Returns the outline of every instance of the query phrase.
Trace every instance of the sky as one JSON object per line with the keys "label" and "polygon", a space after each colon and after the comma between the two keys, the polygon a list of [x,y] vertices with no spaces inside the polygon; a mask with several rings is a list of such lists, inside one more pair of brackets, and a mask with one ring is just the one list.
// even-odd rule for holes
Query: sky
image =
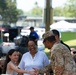
{"label": "sky", "polygon": [[[20,9],[21,9],[25,12],[29,11],[30,10],[35,6],[35,2],[38,2],[38,6],[44,8],[45,6],[45,1],[47,0],[17,0],[17,8]],[[58,6],[62,6],[66,1],[67,0],[52,0],[52,6],[53,8]]]}

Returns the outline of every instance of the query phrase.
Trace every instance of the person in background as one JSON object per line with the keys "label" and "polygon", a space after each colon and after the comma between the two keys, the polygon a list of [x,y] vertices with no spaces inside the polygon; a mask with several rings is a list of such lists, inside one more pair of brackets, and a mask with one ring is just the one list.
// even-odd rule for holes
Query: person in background
{"label": "person in background", "polygon": [[58,30],[54,29],[52,30],[54,35],[55,35],[56,41],[58,41],[64,45],[71,51],[69,46],[63,42],[60,38],[60,34]]}
{"label": "person in background", "polygon": [[[49,63],[49,62],[48,58],[44,52],[40,51],[37,50],[37,46],[34,41],[29,40],[28,45],[28,50],[30,51],[24,54],[23,55],[21,60],[18,66],[20,69],[31,71],[34,69],[32,68],[37,68],[39,70],[44,67],[48,65]],[[31,75],[29,74],[18,74],[21,75]],[[47,75],[49,75],[48,72]],[[44,74],[39,74],[42,75]]]}
{"label": "person in background", "polygon": [[2,74],[4,69],[4,65],[5,59],[1,60],[3,59],[1,57],[0,64],[0,75]]}
{"label": "person in background", "polygon": [[31,73],[31,71],[19,69],[17,66],[19,61],[19,52],[17,50],[13,49],[12,49],[10,50],[9,50],[8,54],[6,56],[5,66],[4,69],[5,71],[4,72],[5,74],[16,75],[19,73],[24,73],[32,75],[36,74],[32,71]]}
{"label": "person in background", "polygon": [[30,32],[29,39],[34,41],[37,46],[37,42],[39,38],[39,36],[36,32],[35,30],[34,32],[34,27],[30,27]]}
{"label": "person in background", "polygon": [[76,64],[76,49],[75,48],[71,48],[71,53]]}
{"label": "person in background", "polygon": [[52,31],[48,31],[44,33],[43,36],[43,42],[46,48],[50,49],[51,53],[50,51],[51,55],[51,59],[50,57],[51,61],[51,64],[48,65],[42,69],[38,70],[34,68],[34,69],[36,73],[36,75],[41,74],[47,72],[48,72],[52,69],[54,74],[52,75],[76,75],[76,66],[75,61],[74,61],[70,52],[68,48],[64,45],[59,42],[57,42],[55,36]]}
{"label": "person in background", "polygon": [[18,49],[18,50],[22,55],[27,52],[28,52],[28,43],[29,39],[28,36],[22,36],[21,42],[19,46],[15,48],[17,49]]}

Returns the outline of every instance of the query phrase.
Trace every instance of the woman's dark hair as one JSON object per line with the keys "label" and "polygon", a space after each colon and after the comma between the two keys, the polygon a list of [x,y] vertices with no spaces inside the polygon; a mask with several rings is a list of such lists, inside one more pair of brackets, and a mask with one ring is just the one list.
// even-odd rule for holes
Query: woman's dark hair
{"label": "woman's dark hair", "polygon": [[11,56],[15,51],[18,52],[18,50],[12,49],[10,50],[9,51],[6,56],[6,59],[4,65],[4,69],[3,73],[5,74],[6,72],[7,64],[12,60],[9,58],[9,54]]}
{"label": "woman's dark hair", "polygon": [[43,42],[43,43],[47,40],[50,42],[56,41],[55,36],[53,35],[51,36],[50,36],[44,39]]}

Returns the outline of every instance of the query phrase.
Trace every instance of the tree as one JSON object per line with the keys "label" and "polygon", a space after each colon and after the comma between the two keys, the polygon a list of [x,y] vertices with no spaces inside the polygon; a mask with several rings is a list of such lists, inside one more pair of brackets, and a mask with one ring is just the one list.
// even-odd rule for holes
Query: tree
{"label": "tree", "polygon": [[67,0],[67,3],[65,5],[63,11],[64,9],[64,13],[66,17],[76,17],[76,0]]}
{"label": "tree", "polygon": [[0,0],[0,12],[1,14],[1,10],[5,10],[7,7],[6,0]]}
{"label": "tree", "polygon": [[63,16],[64,15],[64,11],[62,7],[57,7],[53,9],[54,15],[55,16]]}
{"label": "tree", "polygon": [[13,0],[0,0],[0,13],[4,22],[5,23],[9,23],[7,22],[11,23],[15,23],[17,21],[18,17],[17,16],[22,13],[19,12],[21,11],[16,8],[16,3],[14,2],[11,1]]}
{"label": "tree", "polygon": [[35,16],[40,16],[41,17],[43,12],[42,8],[39,7],[37,2],[35,2],[35,7],[31,10],[31,14]]}
{"label": "tree", "polygon": [[31,12],[32,15],[36,16],[40,16],[41,18],[42,14],[42,9],[40,8],[33,8]]}
{"label": "tree", "polygon": [[58,7],[54,8],[54,16],[59,16],[70,17],[74,17],[75,19],[76,15],[76,0],[67,0],[67,1],[63,7]]}

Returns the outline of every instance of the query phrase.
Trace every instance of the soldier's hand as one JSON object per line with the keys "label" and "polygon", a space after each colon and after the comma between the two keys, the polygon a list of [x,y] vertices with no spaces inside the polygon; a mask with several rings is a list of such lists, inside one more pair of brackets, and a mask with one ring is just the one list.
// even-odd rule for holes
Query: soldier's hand
{"label": "soldier's hand", "polygon": [[33,68],[35,72],[36,75],[39,75],[39,73],[38,69],[34,68]]}

